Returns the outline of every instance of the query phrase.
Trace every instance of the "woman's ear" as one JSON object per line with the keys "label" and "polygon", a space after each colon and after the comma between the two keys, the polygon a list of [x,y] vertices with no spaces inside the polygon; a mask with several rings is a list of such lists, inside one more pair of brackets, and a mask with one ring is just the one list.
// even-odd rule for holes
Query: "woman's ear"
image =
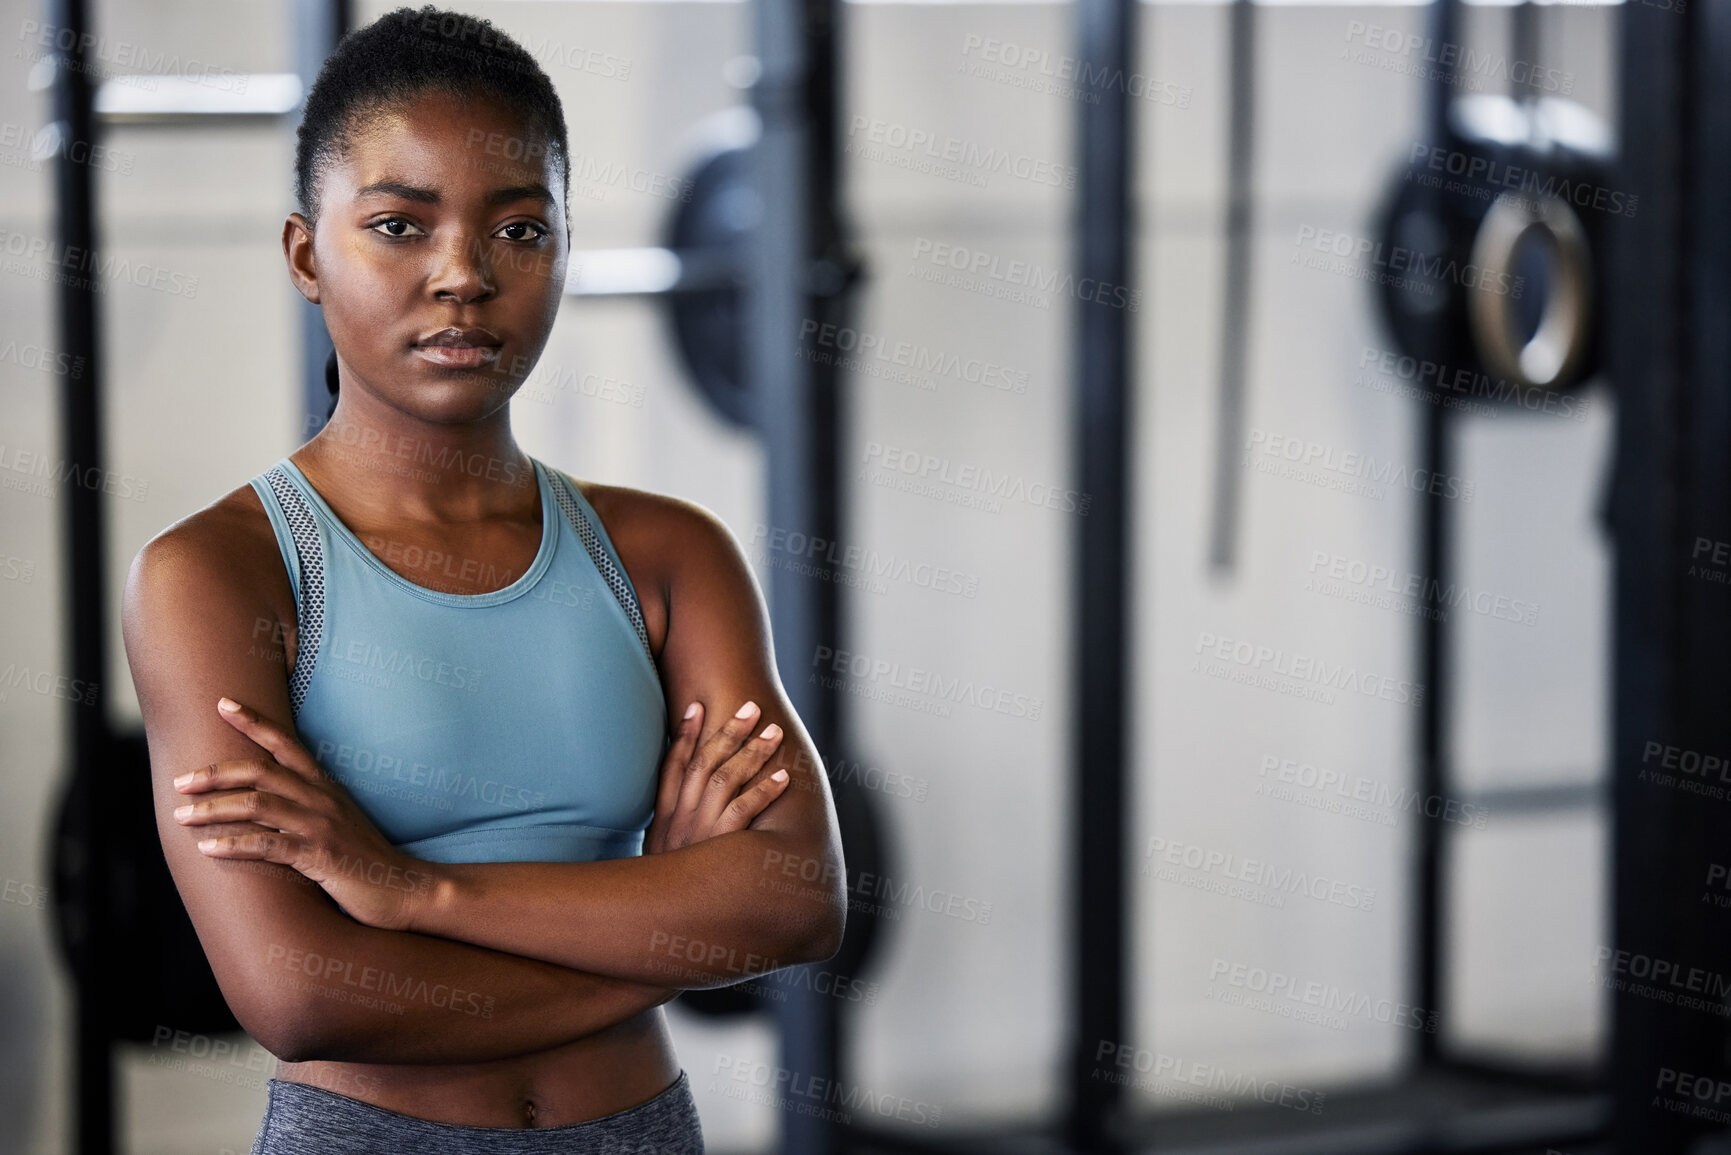
{"label": "woman's ear", "polygon": [[290,215],[285,222],[282,238],[283,249],[292,283],[306,300],[315,304],[320,303],[314,249],[312,226],[303,215],[297,212]]}

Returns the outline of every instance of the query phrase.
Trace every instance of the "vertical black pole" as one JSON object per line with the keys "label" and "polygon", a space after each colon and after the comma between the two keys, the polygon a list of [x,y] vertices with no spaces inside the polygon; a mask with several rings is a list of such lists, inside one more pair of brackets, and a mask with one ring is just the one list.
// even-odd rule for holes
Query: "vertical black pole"
{"label": "vertical black pole", "polygon": [[[1673,10],[1631,5],[1621,13],[1619,188],[1638,199],[1638,213],[1614,219],[1611,237],[1609,364],[1617,395],[1615,530],[1615,705],[1612,766],[1614,925],[1610,949],[1625,953],[1599,965],[1601,977],[1619,978],[1614,960],[1640,957],[1720,975],[1731,944],[1727,916],[1702,884],[1711,863],[1723,863],[1731,828],[1731,804],[1706,792],[1724,788],[1725,774],[1700,771],[1701,759],[1731,748],[1731,714],[1724,701],[1731,674],[1731,592],[1703,575],[1698,543],[1731,540],[1731,464],[1724,449],[1731,436],[1731,229],[1719,208],[1731,192],[1731,13],[1718,3]],[[1715,1015],[1649,997],[1635,984],[1612,994],[1613,1139],[1618,1155],[1706,1150],[1694,1141],[1723,1124],[1691,1116],[1687,1098],[1661,1084],[1661,1071],[1684,1072],[1713,1081],[1731,1079],[1726,1025]],[[1697,771],[1689,774],[1678,751],[1693,751]]]}
{"label": "vertical black pole", "polygon": [[[1124,308],[1083,297],[1076,312],[1075,470],[1080,490],[1091,497],[1090,510],[1077,524],[1073,703],[1075,918],[1071,977],[1074,1024],[1068,1093],[1068,1138],[1079,1151],[1111,1151],[1117,1147],[1119,1090],[1114,1082],[1094,1076],[1100,1043],[1127,1038],[1126,828],[1127,824],[1126,676],[1128,524],[1129,355],[1131,314]],[[1137,0],[1078,0],[1079,58],[1083,75],[1105,78],[1089,89],[1100,101],[1080,104],[1078,156],[1077,283],[1130,284],[1130,79],[1133,75]]]}
{"label": "vertical black pole", "polygon": [[[352,25],[352,0],[295,0],[293,10],[297,71],[302,82],[303,98],[309,92],[325,60]],[[333,347],[319,306],[303,301],[299,305],[303,358],[301,378],[302,422],[296,433],[297,444],[309,439],[323,427],[331,400],[325,378],[326,361]]]}
{"label": "vertical black pole", "polygon": [[106,610],[101,465],[101,361],[98,336],[94,166],[72,159],[88,156],[95,139],[93,75],[88,54],[89,14],[85,0],[53,0],[48,17],[56,32],[53,104],[60,145],[54,164],[56,234],[49,261],[57,267],[59,340],[63,351],[84,364],[81,376],[62,375],[62,456],[70,478],[63,492],[70,677],[98,689],[98,705],[69,704],[71,771],[67,840],[60,848],[59,871],[74,882],[78,898],[65,915],[66,939],[75,985],[75,1044],[76,1148],[80,1155],[108,1155],[114,1148],[113,1071],[105,990],[98,968],[110,954],[105,938],[108,862],[102,770],[109,738],[106,716]]}
{"label": "vertical black pole", "polygon": [[[1416,900],[1412,967],[1415,1004],[1443,1021],[1445,879],[1447,866],[1444,823],[1422,822],[1415,831]],[[1417,733],[1418,791],[1423,798],[1444,794],[1447,777],[1448,669],[1444,623],[1428,613],[1419,617],[1418,662],[1420,683],[1425,687]],[[1449,510],[1445,497],[1428,490],[1420,499],[1418,534],[1419,573],[1427,580],[1446,583],[1449,565]],[[1452,426],[1447,409],[1437,404],[1425,404],[1420,417],[1420,466],[1434,476],[1449,471]],[[1451,97],[1447,70],[1437,68],[1427,83],[1425,106],[1427,140],[1441,147],[1451,138],[1446,115]],[[1458,0],[1431,0],[1428,35],[1434,45],[1457,44]],[[1419,1062],[1432,1063],[1441,1058],[1443,1032],[1416,1032]],[[1429,189],[1417,202],[1439,222],[1444,218],[1439,194]]]}
{"label": "vertical black pole", "polygon": [[[813,0],[755,0],[753,12],[760,73],[753,98],[763,129],[752,160],[761,215],[750,257],[745,358],[767,465],[769,525],[835,540],[835,409],[832,398],[819,398],[806,361],[797,355],[801,322],[808,309],[814,235],[824,218],[813,206],[813,127],[810,123]],[[807,677],[816,647],[833,641],[838,586],[771,574],[768,593],[777,664],[792,703],[820,751],[834,750],[837,703]],[[777,1009],[783,1068],[821,1087],[834,1078],[839,1061],[835,1001],[819,994],[820,983],[795,983]],[[821,1115],[787,1110],[781,1117],[781,1150],[787,1155],[828,1155],[836,1146],[836,1128]]]}
{"label": "vertical black pole", "polygon": [[1255,6],[1252,0],[1234,0],[1231,5],[1229,63],[1230,107],[1225,241],[1226,257],[1220,352],[1221,364],[1217,414],[1214,509],[1210,533],[1210,563],[1217,574],[1228,574],[1235,564],[1241,497],[1245,379],[1248,360],[1253,188],[1255,77]]}

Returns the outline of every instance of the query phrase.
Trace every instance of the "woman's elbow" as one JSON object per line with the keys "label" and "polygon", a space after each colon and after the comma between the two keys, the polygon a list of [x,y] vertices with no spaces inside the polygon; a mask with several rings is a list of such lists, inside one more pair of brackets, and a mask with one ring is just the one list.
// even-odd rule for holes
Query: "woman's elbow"
{"label": "woman's elbow", "polygon": [[804,921],[796,948],[791,953],[799,964],[820,963],[833,957],[840,951],[844,938],[847,903],[844,893],[816,909]]}
{"label": "woman's elbow", "polygon": [[237,1020],[250,1038],[282,1062],[294,1064],[326,1057],[321,1053],[326,1048],[325,1025],[318,1016],[324,1008],[307,1005],[297,998],[272,997],[245,1007],[233,1007]]}

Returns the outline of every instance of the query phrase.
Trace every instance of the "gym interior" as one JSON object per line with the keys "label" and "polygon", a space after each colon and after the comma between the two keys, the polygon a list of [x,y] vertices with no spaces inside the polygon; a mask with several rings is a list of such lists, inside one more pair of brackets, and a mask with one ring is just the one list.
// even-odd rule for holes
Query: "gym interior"
{"label": "gym interior", "polygon": [[[571,139],[572,262],[553,338],[511,408],[524,449],[579,476],[681,496],[713,509],[745,549],[769,603],[780,675],[824,756],[848,858],[849,935],[836,959],[681,998],[666,1011],[714,1154],[1164,1152],[1198,1155],[1711,1153],[1731,1141],[1731,261],[1731,27],[1725,0],[1367,3],[1320,0],[470,0],[535,55],[562,97]],[[119,621],[126,564],[151,536],[254,476],[322,428],[328,335],[285,276],[280,250],[302,94],[336,39],[391,7],[366,0],[0,0],[0,975],[0,1149],[32,1154],[223,1155],[251,1144],[276,1059],[241,1032],[216,988],[163,863]]]}

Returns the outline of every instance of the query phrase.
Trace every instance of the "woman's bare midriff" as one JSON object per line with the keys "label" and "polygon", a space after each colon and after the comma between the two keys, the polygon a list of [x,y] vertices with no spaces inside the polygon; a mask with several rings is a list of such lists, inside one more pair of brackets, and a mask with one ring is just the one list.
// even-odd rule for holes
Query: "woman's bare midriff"
{"label": "woman's bare midriff", "polygon": [[659,1006],[607,1029],[548,1050],[483,1063],[440,1065],[393,1065],[316,1061],[280,1064],[275,1078],[310,1085],[391,1111],[436,1122],[476,1127],[539,1128],[572,1125],[623,1111],[656,1097],[678,1079],[680,1069]]}

